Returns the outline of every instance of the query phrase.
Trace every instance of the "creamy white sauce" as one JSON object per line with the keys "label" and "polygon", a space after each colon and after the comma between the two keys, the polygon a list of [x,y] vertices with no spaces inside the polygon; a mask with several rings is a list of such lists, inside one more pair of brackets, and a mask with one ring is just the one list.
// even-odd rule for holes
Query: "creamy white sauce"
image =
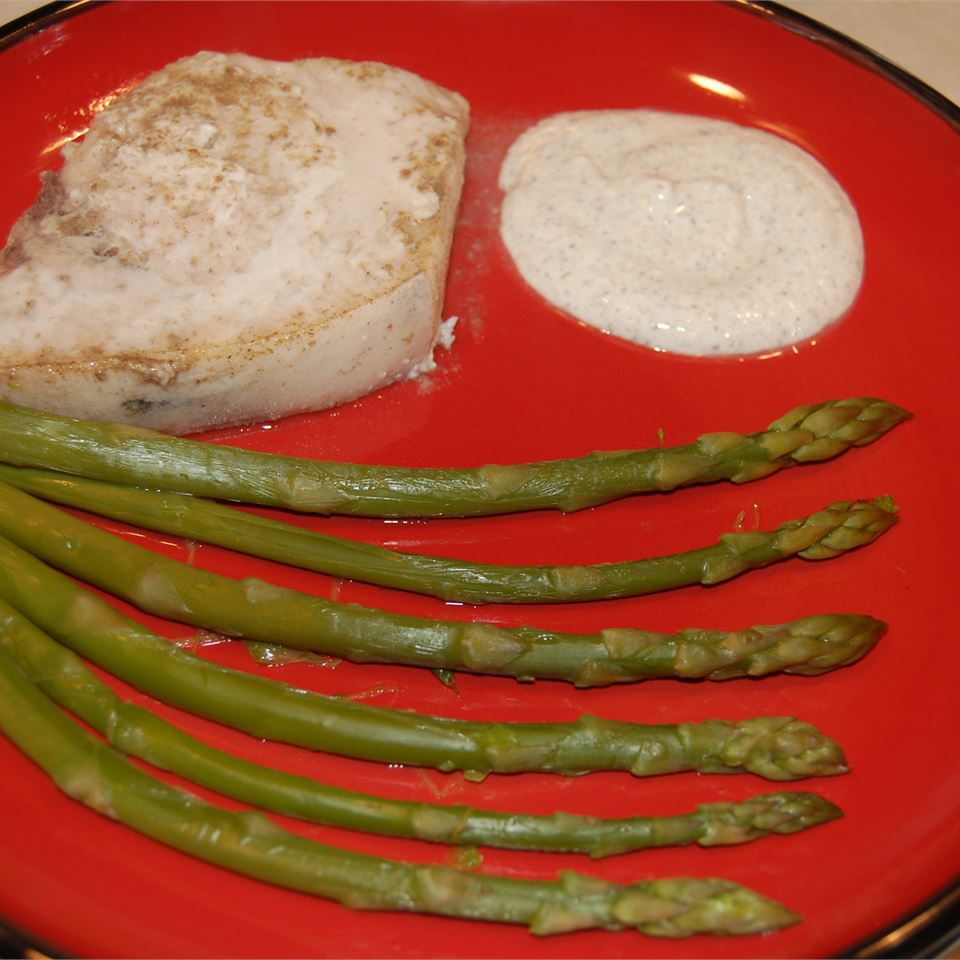
{"label": "creamy white sauce", "polygon": [[510,148],[500,171],[502,238],[523,278],[548,301],[591,325],[658,350],[692,355],[761,353],[807,340],[846,311],[855,296],[862,278],[863,244],[857,214],[842,188],[816,159],[788,141],[761,130],[697,116],[638,110],[572,112],[549,117],[522,134]]}

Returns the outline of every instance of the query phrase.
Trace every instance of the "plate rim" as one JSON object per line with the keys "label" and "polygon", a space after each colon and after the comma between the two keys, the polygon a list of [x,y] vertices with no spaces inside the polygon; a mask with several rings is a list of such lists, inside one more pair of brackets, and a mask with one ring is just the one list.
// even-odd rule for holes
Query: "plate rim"
{"label": "plate rim", "polygon": [[[773,0],[728,0],[729,4],[759,16],[768,16],[772,22],[826,48],[880,75],[919,101],[960,133],[960,106],[921,79],[863,43],[838,30]],[[856,942],[834,956],[873,960],[903,958],[940,957],[960,941],[960,872],[955,879],[938,892],[873,935]]]}

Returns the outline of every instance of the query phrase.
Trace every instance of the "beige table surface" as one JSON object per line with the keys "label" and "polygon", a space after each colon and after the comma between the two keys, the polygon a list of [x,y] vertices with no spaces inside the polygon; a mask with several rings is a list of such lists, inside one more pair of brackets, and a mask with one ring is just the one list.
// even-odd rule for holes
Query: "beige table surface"
{"label": "beige table surface", "polygon": [[954,102],[960,105],[960,0],[794,0],[786,5],[835,29],[858,41],[924,81]]}
{"label": "beige table surface", "polygon": [[[917,76],[956,103],[960,105],[960,0],[794,0],[785,4],[844,33]],[[0,0],[0,24],[8,22],[42,5],[35,0]]]}

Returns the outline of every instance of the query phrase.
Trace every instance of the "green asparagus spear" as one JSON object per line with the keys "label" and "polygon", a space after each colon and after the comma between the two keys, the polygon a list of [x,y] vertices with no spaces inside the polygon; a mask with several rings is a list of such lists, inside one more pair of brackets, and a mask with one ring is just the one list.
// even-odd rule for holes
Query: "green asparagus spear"
{"label": "green asparagus spear", "polygon": [[84,657],[143,692],[171,704],[262,738],[375,761],[464,771],[471,775],[533,771],[573,774],[597,770],[626,770],[638,776],[693,770],[709,773],[750,772],[775,780],[844,773],[847,769],[840,746],[810,725],[789,717],[756,717],[737,722],[715,720],[693,723],[645,725],[584,715],[575,721],[551,723],[483,722],[420,715],[312,693],[260,676],[219,666],[163,640],[96,595],[0,537],[0,596],[37,626]]}
{"label": "green asparagus spear", "polygon": [[[714,584],[748,571],[797,555],[809,559],[826,559],[871,542],[897,522],[897,508],[890,496],[868,501],[841,501],[805,518],[789,521],[772,531],[725,533],[716,545],[660,558],[585,566],[505,569],[544,571],[544,593],[548,593],[551,582],[555,584],[553,594],[545,597],[535,590],[501,596],[499,600],[590,600],[641,595],[693,584]],[[71,517],[0,481],[0,522],[7,537],[29,536],[28,530],[46,523],[52,536],[57,525],[62,525],[61,541],[70,541],[67,549],[59,549],[52,540],[47,549],[47,534],[34,536],[31,548],[41,553],[45,549],[68,564],[69,556],[88,544],[91,554],[90,567],[108,558],[100,551],[116,550],[111,559],[123,556],[125,562],[137,563],[134,549]],[[139,592],[128,587],[126,591],[132,594]]]}
{"label": "green asparagus spear", "polygon": [[[189,495],[141,489],[48,472],[0,465],[0,480],[43,499],[100,514],[116,520],[332,575],[467,603],[510,602],[568,602],[634,595],[696,582],[713,582],[733,576],[750,566],[764,565],[786,555],[776,538],[799,524],[828,535],[830,526],[840,524],[877,534],[895,521],[891,500],[876,501],[870,508],[852,507],[853,516],[845,517],[848,505],[834,505],[829,511],[766,534],[726,534],[719,545],[687,555],[586,566],[513,566],[481,563],[402,552],[317,533]],[[765,536],[770,549],[758,549]],[[793,532],[786,542],[795,543]]]}
{"label": "green asparagus spear", "polygon": [[356,830],[441,843],[584,853],[597,858],[644,848],[694,844],[708,846],[744,843],[773,833],[790,834],[842,816],[836,805],[813,793],[783,792],[754,796],[740,803],[704,803],[691,813],[670,816],[609,819],[570,814],[532,815],[479,809],[459,804],[444,805],[393,800],[342,789],[242,760],[199,742],[148,710],[120,698],[74,654],[34,626],[11,607],[0,600],[0,649],[49,697],[103,735],[114,748],[232,798],[279,813]]}
{"label": "green asparagus spear", "polygon": [[[865,654],[884,631],[884,624],[863,615],[828,615],[734,632],[687,630],[673,636],[632,629],[610,629],[591,636],[552,632],[529,627],[504,628],[482,623],[433,620],[395,614],[353,604],[341,604],[253,579],[233,580],[169,558],[118,538],[0,482],[0,533],[48,563],[156,615],[231,636],[317,651],[359,662],[383,662],[530,678],[567,680],[584,687],[662,676],[725,678],[781,671],[812,675],[853,662]],[[894,516],[886,506],[858,505],[831,508],[799,524],[789,524],[772,534],[731,534],[713,551],[701,551],[701,570],[714,571],[725,561],[728,575],[739,554],[726,552],[728,543],[746,540],[748,563],[767,562],[778,554],[780,537],[793,548],[821,551],[828,542],[840,549],[872,536]],[[667,575],[681,569],[681,562],[673,557]]]}
{"label": "green asparagus spear", "polygon": [[154,839],[196,857],[262,881],[331,899],[353,908],[404,911],[527,925],[532,933],[542,935],[594,928],[613,930],[633,928],[647,935],[676,938],[697,934],[752,934],[784,928],[800,918],[778,903],[728,880],[676,878],[615,884],[573,872],[563,872],[552,882],[470,873],[443,866],[407,864],[322,845],[285,830],[257,811],[226,811],[145,773],[62,714],[5,655],[0,654],[0,730],[71,798]]}
{"label": "green asparagus spear", "polygon": [[477,516],[546,508],[574,511],[640,492],[670,490],[681,486],[725,480],[752,481],[794,464],[831,458],[852,447],[868,444],[911,415],[897,406],[870,398],[855,398],[799,407],[773,422],[766,432],[744,435],[729,432],[707,434],[690,444],[668,448],[593,453],[583,457],[514,465],[489,465],[477,468],[414,468],[315,461],[249,451],[165,435],[125,425],[78,421],[0,402],[0,457],[9,464],[46,468],[99,479],[179,491],[212,498],[283,507],[304,512],[393,517]]}

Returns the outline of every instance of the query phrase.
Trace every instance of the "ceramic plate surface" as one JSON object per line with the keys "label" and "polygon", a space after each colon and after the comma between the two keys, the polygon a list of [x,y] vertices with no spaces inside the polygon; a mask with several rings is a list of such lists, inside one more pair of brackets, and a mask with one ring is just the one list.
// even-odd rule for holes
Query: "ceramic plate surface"
{"label": "ceramic plate surface", "polygon": [[[804,915],[801,925],[769,937],[665,942],[626,933],[585,932],[540,941],[521,929],[408,915],[366,914],[248,880],[173,852],[67,800],[7,742],[1,743],[0,917],[31,938],[71,955],[293,957],[793,957],[843,954],[913,914],[955,882],[960,846],[955,559],[960,530],[956,485],[958,135],[949,118],[868,64],[782,25],[767,11],[697,3],[229,4],[119,3],[89,8],[20,36],[0,50],[4,148],[0,153],[0,237],[36,196],[39,172],[56,164],[59,145],[83,134],[97,106],[177,57],[212,48],[280,59],[323,56],[386,61],[460,91],[472,105],[468,174],[448,287],[446,314],[460,316],[456,340],[433,373],[332,411],[210,435],[210,441],[323,458],[423,465],[511,462],[638,446],[685,442],[708,430],[756,431],[795,405],[846,396],[877,395],[912,409],[916,417],[873,446],[743,486],[724,484],[636,498],[567,516],[551,512],[467,521],[401,522],[298,517],[311,528],[411,550],[511,563],[586,563],[669,553],[709,543],[725,530],[771,526],[842,499],[893,494],[903,521],[874,545],[828,563],[787,562],[713,588],[688,588],[659,596],[549,608],[493,606],[479,610],[296,571],[211,548],[196,547],[193,562],[234,576],[255,575],[326,596],[405,612],[584,631],[617,626],[734,628],[826,611],[859,610],[888,621],[890,630],[866,660],[832,675],[705,683],[654,682],[581,692],[563,684],[465,676],[445,687],[429,671],[371,665],[256,667],[239,643],[205,648],[203,656],[312,689],[366,699],[369,703],[470,719],[563,720],[585,713],[654,723],[788,713],[810,721],[843,743],[853,770],[846,776],[801,783],[842,806],[845,818],[802,834],[733,848],[662,850],[592,862],[582,857],[483,850],[482,870],[529,878],[574,868],[616,881],[675,874],[727,876],[781,900]],[[849,314],[813,342],[761,359],[708,360],[659,354],[616,340],[549,308],[519,279],[498,239],[497,169],[511,141],[534,121],[556,111],[610,107],[666,109],[706,115],[771,130],[813,153],[845,187],[860,216],[867,250],[864,284]],[[489,777],[482,785],[451,775],[336,758],[260,742],[138,697],[206,741],[273,765],[386,796],[541,812],[559,809],[608,815],[681,812],[703,801],[740,798],[775,787],[754,777],[680,775],[641,781],[621,774]],[[317,840],[423,862],[454,862],[448,849],[277,819]],[[192,548],[180,541],[106,524],[109,529],[179,558]],[[171,638],[189,631],[153,622]]]}

